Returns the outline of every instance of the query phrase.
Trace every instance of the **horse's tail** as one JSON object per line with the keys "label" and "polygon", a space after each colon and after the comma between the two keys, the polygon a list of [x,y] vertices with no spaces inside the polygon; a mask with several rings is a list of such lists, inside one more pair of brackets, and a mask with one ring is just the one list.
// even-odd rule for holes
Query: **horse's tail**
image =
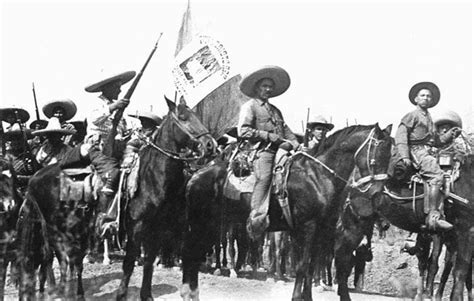
{"label": "horse's tail", "polygon": [[[35,290],[35,266],[44,261],[50,253],[50,250],[46,221],[37,203],[32,195],[28,193],[20,209],[17,225],[17,238],[19,243],[18,248],[18,262],[20,270],[20,299],[23,297],[34,296]],[[38,248],[39,244],[42,247]],[[38,229],[38,223],[40,227]]]}

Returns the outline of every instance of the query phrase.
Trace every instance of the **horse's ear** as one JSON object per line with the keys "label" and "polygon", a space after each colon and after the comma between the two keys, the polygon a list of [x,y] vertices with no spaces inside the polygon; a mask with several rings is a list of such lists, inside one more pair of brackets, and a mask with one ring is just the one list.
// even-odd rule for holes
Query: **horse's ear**
{"label": "horse's ear", "polygon": [[179,100],[179,105],[187,106],[187,104],[185,100],[184,96],[181,96]]}
{"label": "horse's ear", "polygon": [[387,126],[383,131],[389,136],[391,135],[392,129],[392,124],[391,124]]}
{"label": "horse's ear", "polygon": [[167,95],[164,95],[164,97],[166,101],[170,111],[175,111],[176,107],[176,104],[172,101],[165,96]]}

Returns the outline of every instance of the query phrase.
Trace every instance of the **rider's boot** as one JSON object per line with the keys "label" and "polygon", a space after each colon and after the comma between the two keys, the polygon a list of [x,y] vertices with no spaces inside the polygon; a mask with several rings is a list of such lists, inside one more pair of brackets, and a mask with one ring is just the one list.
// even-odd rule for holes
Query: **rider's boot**
{"label": "rider's boot", "polygon": [[442,211],[443,194],[440,189],[442,185],[438,184],[434,184],[430,183],[428,186],[428,190],[425,195],[429,198],[428,201],[428,214],[426,218],[426,224],[430,230],[446,231],[452,229],[453,225],[445,220],[444,221],[444,216],[441,211]]}

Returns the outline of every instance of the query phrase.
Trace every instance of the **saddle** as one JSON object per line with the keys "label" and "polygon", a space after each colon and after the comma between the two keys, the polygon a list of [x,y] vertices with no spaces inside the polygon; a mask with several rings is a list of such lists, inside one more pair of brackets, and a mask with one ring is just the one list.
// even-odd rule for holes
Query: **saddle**
{"label": "saddle", "polygon": [[81,203],[84,206],[89,206],[97,200],[97,191],[94,189],[97,177],[90,166],[83,168],[72,168],[62,169],[60,176],[60,201],[69,203],[73,202],[77,204]]}

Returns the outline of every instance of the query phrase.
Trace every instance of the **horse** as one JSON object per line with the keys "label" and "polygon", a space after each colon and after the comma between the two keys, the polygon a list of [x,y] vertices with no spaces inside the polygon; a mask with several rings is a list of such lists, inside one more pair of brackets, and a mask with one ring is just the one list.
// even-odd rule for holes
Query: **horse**
{"label": "horse", "polygon": [[[349,181],[353,189],[361,190],[370,197],[382,191],[390,156],[391,142],[390,135],[391,125],[383,130],[376,124],[369,126],[358,125],[345,128],[336,132],[327,138],[314,158],[306,153],[297,153],[290,158],[287,179],[287,193],[291,213],[293,217],[294,225],[290,231],[296,259],[296,276],[292,300],[312,300],[311,288],[315,261],[317,257],[316,251],[324,242],[319,234],[325,232],[334,234],[335,227],[334,223],[341,212],[344,202],[341,202],[340,195]],[[354,169],[359,171],[360,178],[355,179]]]}
{"label": "horse", "polygon": [[193,111],[188,108],[184,100],[177,104],[167,99],[169,111],[156,134],[140,152],[140,165],[138,174],[139,184],[136,194],[129,202],[125,212],[125,220],[127,235],[126,253],[123,263],[123,274],[116,296],[117,300],[126,300],[129,282],[133,271],[136,258],[140,255],[140,250],[142,245],[145,253],[143,268],[143,276],[140,296],[142,300],[153,300],[151,292],[151,283],[153,271],[153,263],[165,240],[163,233],[172,233],[176,240],[185,242],[182,252],[183,284],[181,292],[184,299],[198,299],[197,276],[200,258],[194,257],[192,253],[187,250],[188,245],[186,241],[189,237],[189,232],[195,230],[186,224],[195,217],[190,212],[185,200],[185,176],[183,172],[185,164],[188,160],[197,158],[183,158],[177,153],[186,147],[198,150],[200,157],[207,156],[215,154],[217,144],[206,128],[199,120]]}
{"label": "horse", "polygon": [[18,214],[22,201],[22,197],[18,190],[18,182],[16,174],[10,158],[1,156],[0,159],[0,167],[1,171],[0,178],[0,300],[3,300],[4,294],[4,289],[6,278],[6,271],[9,263],[11,263],[11,274],[14,275],[17,269],[16,264],[16,243],[14,238],[16,234],[16,223],[18,218]]}
{"label": "horse", "polygon": [[60,278],[58,294],[64,295],[66,287],[68,265],[72,275],[75,271],[77,275],[77,287],[76,294],[79,299],[84,298],[84,291],[82,283],[83,259],[86,253],[90,232],[89,224],[93,216],[90,202],[83,197],[78,200],[70,198],[63,199],[61,195],[61,178],[68,178],[58,162],[43,168],[33,175],[29,182],[25,200],[22,205],[17,226],[17,230],[20,241],[19,249],[21,261],[22,284],[20,288],[20,298],[33,299],[35,287],[35,271],[41,264],[40,277],[40,291],[44,290],[44,281],[46,277],[50,277],[50,284],[54,284],[52,269],[53,255],[57,256],[60,266]]}
{"label": "horse", "polygon": [[[421,300],[425,292],[424,286],[427,270],[429,276],[427,280],[428,293],[432,296],[434,276],[437,270],[437,263],[441,248],[439,233],[428,231],[424,228],[425,221],[422,212],[423,199],[420,187],[415,187],[415,192],[402,187],[396,178],[392,177],[387,180],[387,188],[373,201],[369,200],[358,202],[356,210],[377,212],[396,226],[407,231],[418,233],[416,247],[411,250],[418,257],[419,278],[417,282],[417,294],[414,299]],[[468,155],[461,166],[459,179],[453,183],[453,190],[457,195],[452,204],[445,200],[445,210],[447,219],[453,223],[455,239],[456,251],[462,254],[456,262],[454,277],[455,282],[451,296],[453,300],[462,300],[463,283],[466,279],[474,243],[472,210],[473,202],[468,199],[472,194],[471,189],[474,184],[473,175],[473,161],[474,155]],[[340,241],[336,253],[336,267],[338,271],[339,288],[343,287],[347,288],[347,279],[349,275],[347,262],[351,254],[362,238],[361,231],[361,224],[353,223],[352,227],[345,227],[345,238]],[[348,291],[346,288],[340,295],[342,300],[350,300]],[[430,242],[434,242],[433,251],[430,258]],[[397,191],[399,195],[394,194],[390,189]],[[464,200],[464,202],[457,201],[456,199]]]}

